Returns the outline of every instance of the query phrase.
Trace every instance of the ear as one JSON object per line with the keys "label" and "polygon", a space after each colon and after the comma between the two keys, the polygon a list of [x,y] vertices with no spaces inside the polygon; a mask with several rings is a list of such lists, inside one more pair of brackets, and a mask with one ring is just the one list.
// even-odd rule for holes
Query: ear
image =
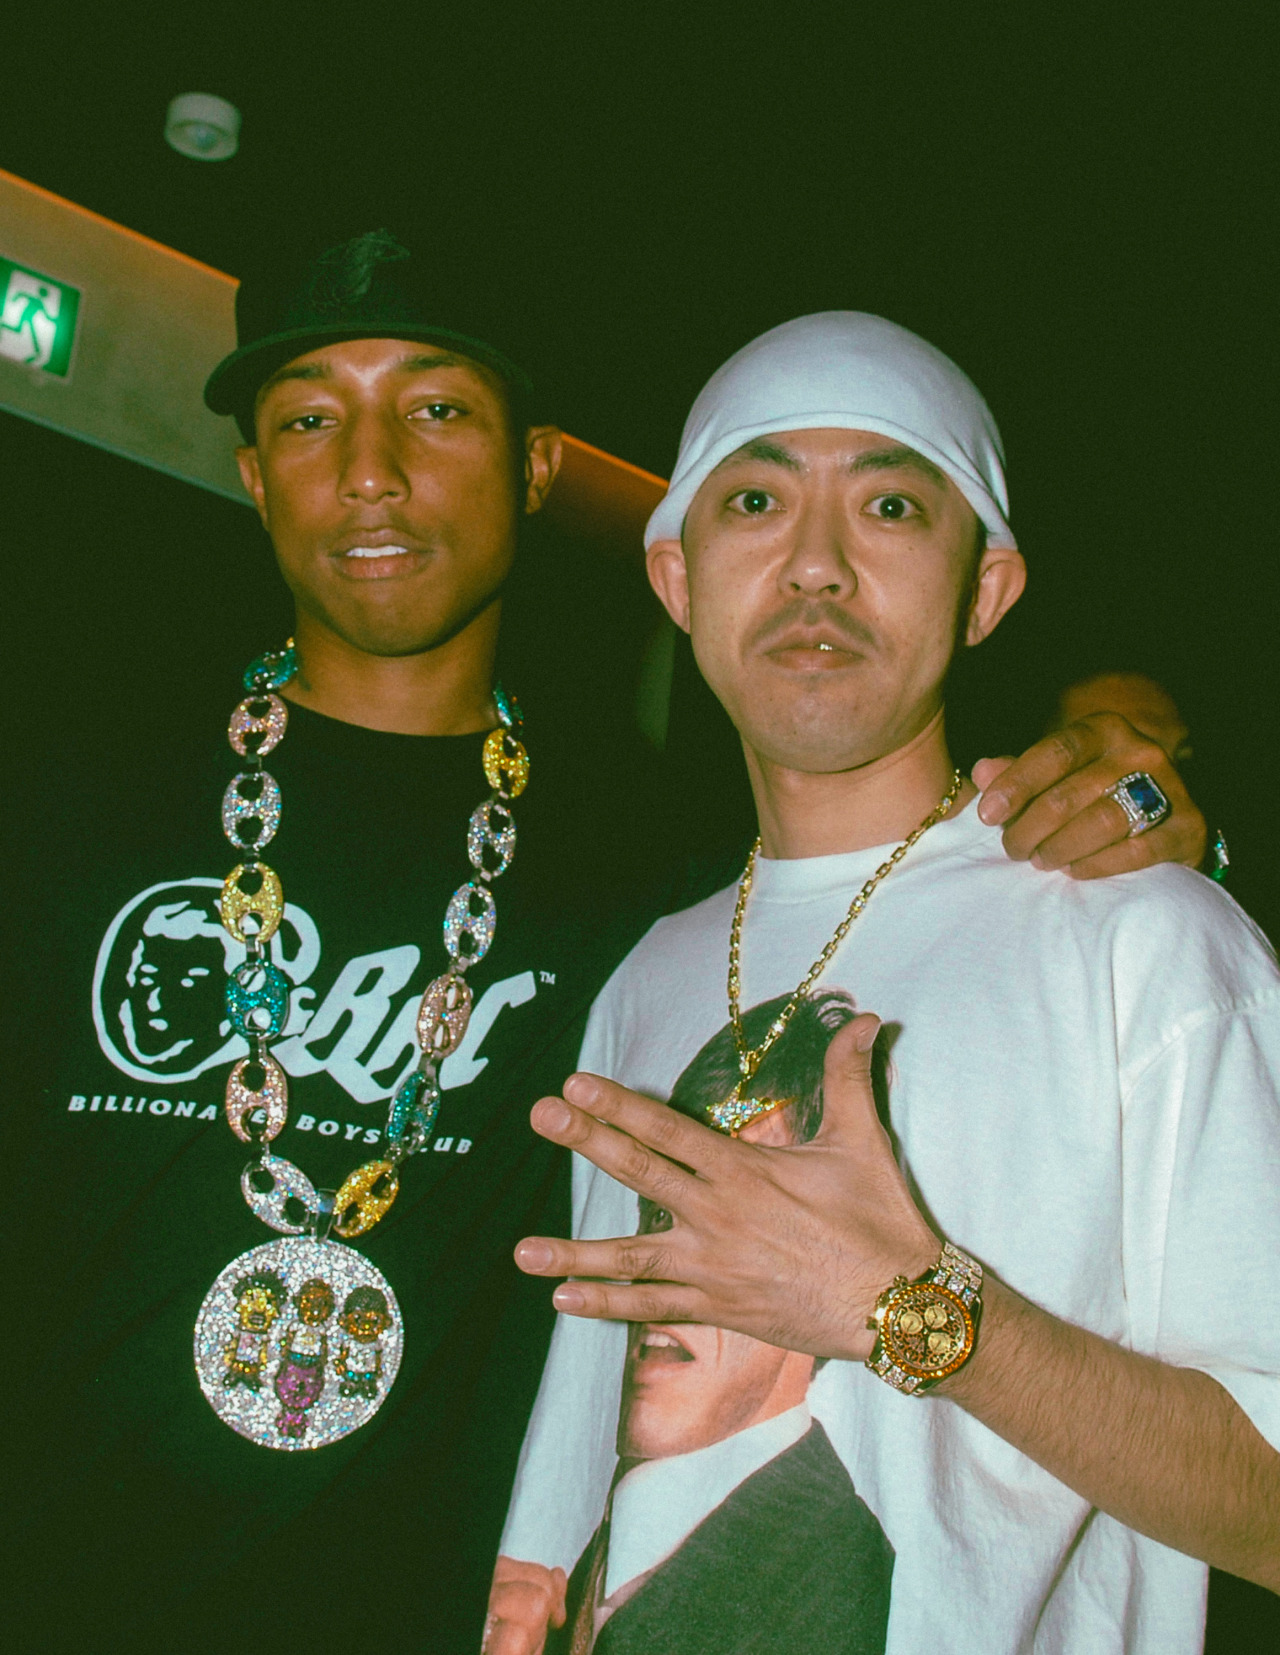
{"label": "ear", "polygon": [[269,528],[264,486],[257,447],[250,445],[236,447],[235,454],[243,485],[253,501],[264,528]]}
{"label": "ear", "polygon": [[552,426],[530,427],[526,434],[526,458],[525,467],[526,489],[524,508],[526,514],[532,514],[542,509],[560,468],[562,456],[562,441],[560,429]]}
{"label": "ear", "polygon": [[987,548],[982,557],[974,585],[965,634],[966,646],[975,646],[987,638],[1022,594],[1026,583],[1026,566],[1021,554],[1014,548]]}
{"label": "ear", "polygon": [[650,584],[673,620],[686,633],[690,631],[690,610],[688,572],[684,549],[679,539],[662,539],[652,543],[646,552],[646,565]]}

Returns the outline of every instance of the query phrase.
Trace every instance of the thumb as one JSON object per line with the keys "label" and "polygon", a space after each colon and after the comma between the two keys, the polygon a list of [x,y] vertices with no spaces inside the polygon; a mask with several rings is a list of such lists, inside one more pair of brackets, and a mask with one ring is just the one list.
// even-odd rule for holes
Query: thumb
{"label": "thumb", "polygon": [[881,1026],[880,1019],[873,1014],[863,1014],[839,1030],[827,1049],[824,1066],[822,1124],[816,1138],[828,1143],[837,1141],[854,1142],[880,1129],[872,1082],[872,1052]]}
{"label": "thumb", "polygon": [[995,758],[984,758],[977,761],[972,770],[972,780],[982,793],[1014,762],[1011,756]]}

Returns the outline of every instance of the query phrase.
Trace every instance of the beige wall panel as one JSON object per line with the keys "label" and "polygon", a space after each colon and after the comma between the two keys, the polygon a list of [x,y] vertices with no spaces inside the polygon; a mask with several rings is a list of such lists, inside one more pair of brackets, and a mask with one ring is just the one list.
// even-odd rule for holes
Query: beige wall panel
{"label": "beige wall panel", "polygon": [[202,386],[213,365],[233,347],[235,280],[4,172],[0,171],[0,256],[80,290],[73,355],[65,380],[0,356],[0,407],[229,497],[244,501],[232,453],[236,435],[233,422],[210,414],[202,405]]}

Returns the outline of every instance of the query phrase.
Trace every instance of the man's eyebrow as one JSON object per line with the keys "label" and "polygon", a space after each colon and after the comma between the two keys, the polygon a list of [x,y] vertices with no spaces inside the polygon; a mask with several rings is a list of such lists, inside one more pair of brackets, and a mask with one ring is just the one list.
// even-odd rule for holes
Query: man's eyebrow
{"label": "man's eyebrow", "polygon": [[431,351],[404,356],[397,364],[398,368],[405,371],[426,371],[446,367],[475,367],[474,361],[446,351]]}
{"label": "man's eyebrow", "polygon": [[[325,362],[311,363],[288,363],[277,370],[264,381],[258,393],[259,398],[278,384],[293,381],[314,382],[332,379],[332,371]],[[396,368],[402,371],[417,372],[449,367],[474,366],[466,358],[444,351],[429,351],[408,354],[397,361]]]}
{"label": "man's eyebrow", "polygon": [[731,453],[720,465],[727,465],[741,461],[756,461],[778,465],[790,471],[801,472],[805,467],[793,452],[775,442],[760,438],[749,441]]}
{"label": "man's eyebrow", "polygon": [[264,380],[257,393],[259,399],[277,384],[292,381],[316,381],[330,378],[331,374],[327,365],[322,363],[305,364],[289,363],[278,369]]}
{"label": "man's eyebrow", "polygon": [[848,469],[851,474],[890,469],[909,469],[917,471],[939,486],[945,487],[947,480],[943,472],[919,453],[904,445],[894,445],[886,448],[865,452],[851,461]]}

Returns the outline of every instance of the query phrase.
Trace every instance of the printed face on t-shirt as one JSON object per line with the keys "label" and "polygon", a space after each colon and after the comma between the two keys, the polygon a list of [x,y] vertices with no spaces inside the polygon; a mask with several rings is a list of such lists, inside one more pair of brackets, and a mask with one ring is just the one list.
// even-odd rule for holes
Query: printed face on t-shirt
{"label": "printed face on t-shirt", "polygon": [[[784,1412],[805,1400],[815,1359],[726,1329],[694,1324],[643,1324],[630,1327],[617,1444],[621,1458],[652,1459],[696,1451]],[[787,1101],[786,1106],[761,1116],[742,1130],[742,1139],[779,1146],[811,1138],[820,1125],[823,1069],[826,1049],[835,1032],[857,1013],[851,998],[841,992],[825,992],[802,1006],[759,1070],[751,1091],[763,1100]],[[678,1080],[669,1103],[699,1121],[728,1093],[737,1078],[737,1053],[727,1025],[703,1047]],[[785,1003],[782,999],[749,1009],[745,1018],[748,1040],[758,1040]],[[650,1233],[669,1227],[670,1215],[650,1202],[641,1201],[640,1233]]]}
{"label": "printed face on t-shirt", "polygon": [[[681,540],[656,543],[649,566],[656,586],[678,622],[689,628],[700,668],[750,748],[771,762],[811,773],[845,770],[898,750],[924,729],[941,704],[944,677],[956,642],[958,620],[968,617],[967,642],[980,641],[1017,597],[1022,582],[976,578],[977,517],[949,477],[911,449],[871,432],[820,429],[787,432],[746,443],[707,476],[688,511]],[[980,568],[1022,569],[1016,553],[986,551]]]}
{"label": "printed face on t-shirt", "polygon": [[644,1324],[630,1328],[619,1449],[621,1457],[662,1458],[706,1447],[804,1401],[814,1360],[726,1329],[690,1324]]}
{"label": "printed face on t-shirt", "polygon": [[145,911],[132,936],[125,939],[128,953],[120,959],[121,977],[115,986],[114,1034],[136,1062],[159,1073],[176,1062],[184,1065],[194,1047],[206,1047],[212,1037],[219,1045],[225,1021],[225,975],[231,946],[212,902],[202,906],[183,901],[158,901]]}

